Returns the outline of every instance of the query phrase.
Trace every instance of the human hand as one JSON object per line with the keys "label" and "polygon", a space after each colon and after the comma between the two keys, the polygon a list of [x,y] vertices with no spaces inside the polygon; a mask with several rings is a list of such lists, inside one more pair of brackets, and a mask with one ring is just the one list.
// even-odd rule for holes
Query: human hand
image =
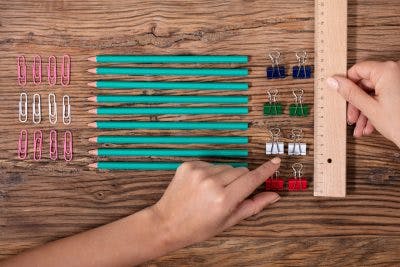
{"label": "human hand", "polygon": [[279,200],[279,195],[273,192],[261,192],[250,199],[246,199],[251,193],[269,177],[273,175],[280,165],[280,158],[275,158],[252,171],[244,167],[236,168],[226,165],[215,165],[200,161],[183,163],[176,172],[175,176],[162,197],[155,205],[150,208],[161,223],[161,227],[167,235],[167,242],[171,250],[177,249],[210,238],[242,220],[260,212],[263,208]]}
{"label": "human hand", "polygon": [[327,79],[327,83],[331,88],[336,90],[349,102],[348,106],[347,115],[348,124],[356,124],[354,131],[354,136],[359,137],[371,134],[375,128],[384,136],[400,147],[400,62],[395,62],[391,61],[385,62],[366,61],[358,63],[348,70],[348,79],[340,76],[335,76]]}

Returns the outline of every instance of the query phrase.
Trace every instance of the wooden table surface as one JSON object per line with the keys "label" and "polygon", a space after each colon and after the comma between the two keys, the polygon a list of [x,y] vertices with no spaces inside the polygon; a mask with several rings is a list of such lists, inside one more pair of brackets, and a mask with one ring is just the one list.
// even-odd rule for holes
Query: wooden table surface
{"label": "wooden table surface", "polygon": [[[292,102],[291,88],[305,89],[305,102],[312,103],[313,80],[295,81],[290,78],[280,81],[267,81],[264,75],[265,67],[271,63],[264,57],[272,49],[279,49],[283,54],[286,68],[296,65],[294,51],[307,50],[313,62],[313,0],[261,1],[185,1],[130,1],[126,0],[116,1],[22,1],[0,1],[0,106],[0,257],[5,258],[26,249],[107,223],[135,212],[157,201],[171,179],[173,172],[99,172],[86,167],[96,159],[86,153],[97,146],[86,141],[101,132],[86,126],[97,117],[86,112],[95,106],[85,99],[96,93],[96,89],[89,87],[85,84],[96,77],[85,70],[96,65],[86,61],[87,57],[102,53],[171,54],[244,54],[250,56],[248,81],[251,85],[249,92],[251,113],[246,117],[184,116],[159,116],[158,120],[206,120],[249,121],[250,129],[246,132],[221,132],[222,135],[235,134],[250,136],[248,163],[253,168],[268,158],[264,153],[268,127],[276,125],[282,128],[286,136],[292,127],[302,127],[310,150],[310,155],[298,160],[305,165],[305,173],[311,185],[307,192],[285,194],[279,203],[210,240],[176,252],[151,262],[155,265],[303,265],[307,266],[324,265],[400,265],[400,154],[397,148],[378,134],[356,140],[352,136],[352,127],[348,131],[348,196],[344,199],[315,198],[312,194],[312,117],[292,119],[287,115],[272,119],[262,117],[262,104],[266,102],[265,89],[278,88],[285,107]],[[396,0],[349,0],[349,65],[364,59],[400,59],[400,2]],[[28,86],[21,88],[16,83],[16,56],[24,54],[30,63],[33,55],[38,54],[47,62],[47,56],[69,54],[72,59],[72,78],[70,86],[48,86],[44,74],[44,84],[33,87],[30,77]],[[48,161],[48,132],[55,127],[60,133],[69,128],[74,136],[74,160],[69,163]],[[27,128],[32,136],[33,129],[43,129],[45,138],[43,161],[33,162],[31,152],[28,160],[17,160],[16,152],[19,130]],[[18,123],[17,110],[19,95],[24,89],[31,97],[36,91],[42,95],[43,121],[40,125]],[[71,125],[65,126],[60,123],[51,128],[47,116],[47,94],[54,91],[58,100],[60,117],[61,95],[68,94],[71,98],[73,120]],[[282,175],[287,177],[291,174],[290,165],[297,160],[286,156],[283,160]],[[178,94],[183,92],[171,91],[164,94]],[[140,134],[155,133],[140,130]],[[215,95],[227,93],[209,92]]]}

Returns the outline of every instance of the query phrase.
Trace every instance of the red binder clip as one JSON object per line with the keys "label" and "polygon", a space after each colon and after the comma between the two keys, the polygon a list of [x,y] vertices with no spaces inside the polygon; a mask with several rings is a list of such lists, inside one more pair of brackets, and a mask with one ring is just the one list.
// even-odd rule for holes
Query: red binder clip
{"label": "red binder clip", "polygon": [[279,178],[279,171],[276,171],[274,175],[266,180],[266,191],[282,191],[284,188],[284,180],[281,178]]}
{"label": "red binder clip", "polygon": [[33,82],[35,85],[39,85],[41,83],[42,79],[42,60],[40,56],[41,55],[36,55],[35,57],[34,55],[33,62],[32,72],[33,76]]}
{"label": "red binder clip", "polygon": [[21,130],[20,132],[18,146],[18,158],[24,160],[22,159],[26,159],[27,155],[28,147],[28,135],[27,130]]}
{"label": "red binder clip", "polygon": [[34,152],[33,157],[36,162],[42,158],[42,148],[43,138],[42,131],[40,130],[36,130],[34,133]]}
{"label": "red binder clip", "polygon": [[27,82],[27,78],[26,73],[27,69],[25,56],[22,55],[17,58],[17,79],[18,85],[23,86],[25,86]]}
{"label": "red binder clip", "polygon": [[55,130],[51,130],[50,133],[50,137],[49,135],[50,141],[49,156],[51,160],[57,160],[58,158],[58,146],[57,135],[57,131]]}
{"label": "red binder clip", "polygon": [[65,86],[69,85],[70,81],[70,80],[71,60],[69,55],[64,55],[62,59],[61,72],[61,83],[64,87]]}
{"label": "red binder clip", "polygon": [[55,85],[57,81],[57,60],[55,56],[50,56],[48,59],[47,71],[48,77],[48,84],[51,86]]}
{"label": "red binder clip", "polygon": [[73,139],[72,134],[70,131],[66,131],[64,134],[64,157],[65,161],[71,161],[73,157]]}
{"label": "red binder clip", "polygon": [[289,179],[288,182],[288,191],[305,191],[307,188],[307,182],[306,178],[302,177],[301,178],[302,174],[303,165],[300,163],[294,163],[292,166],[294,177]]}

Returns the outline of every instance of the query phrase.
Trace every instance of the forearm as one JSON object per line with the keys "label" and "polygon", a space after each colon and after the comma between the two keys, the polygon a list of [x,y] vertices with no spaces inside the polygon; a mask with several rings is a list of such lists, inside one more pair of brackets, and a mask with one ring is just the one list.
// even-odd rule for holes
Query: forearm
{"label": "forearm", "polygon": [[53,242],[21,254],[4,262],[5,266],[41,266],[39,267],[54,266],[94,266],[98,267],[107,266],[131,266],[162,255],[175,248],[168,243],[166,230],[162,224],[155,216],[151,209],[148,208],[132,215],[114,222],[89,231]]}

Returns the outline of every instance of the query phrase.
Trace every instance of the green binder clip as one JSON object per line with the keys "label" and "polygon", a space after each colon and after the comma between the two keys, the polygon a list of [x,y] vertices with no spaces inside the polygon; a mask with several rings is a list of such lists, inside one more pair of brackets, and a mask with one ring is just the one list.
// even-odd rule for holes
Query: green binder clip
{"label": "green binder clip", "polygon": [[267,93],[269,103],[264,104],[264,115],[267,116],[272,116],[281,115],[283,112],[282,104],[277,102],[278,89],[274,89],[272,90],[268,90]]}
{"label": "green binder clip", "polygon": [[289,108],[289,114],[290,116],[299,117],[304,117],[309,115],[309,109],[308,105],[304,104],[303,103],[303,98],[304,90],[300,89],[294,89],[292,92],[295,98],[295,103],[290,105]]}

